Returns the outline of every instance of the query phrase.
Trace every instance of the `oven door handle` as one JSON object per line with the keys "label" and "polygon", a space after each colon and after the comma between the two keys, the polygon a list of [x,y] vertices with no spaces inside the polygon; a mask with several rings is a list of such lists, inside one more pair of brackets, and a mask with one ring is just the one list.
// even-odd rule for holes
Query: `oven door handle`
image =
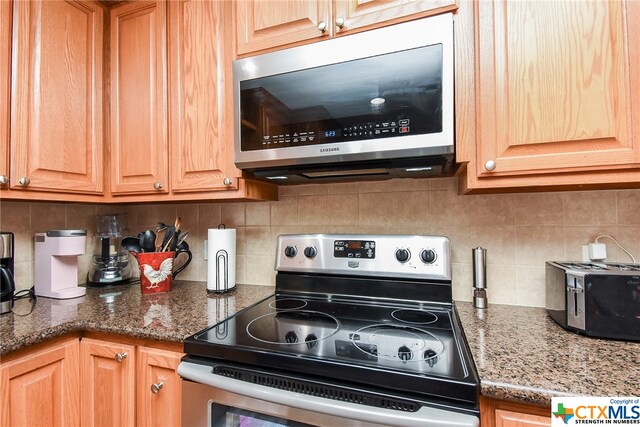
{"label": "oven door handle", "polygon": [[304,410],[372,423],[388,425],[413,427],[417,425],[424,427],[479,427],[479,421],[477,417],[471,415],[424,406],[417,411],[411,413],[379,408],[307,395],[250,383],[214,374],[211,366],[191,363],[182,361],[178,367],[178,373],[182,378],[213,387],[229,392],[286,406],[294,407]]}

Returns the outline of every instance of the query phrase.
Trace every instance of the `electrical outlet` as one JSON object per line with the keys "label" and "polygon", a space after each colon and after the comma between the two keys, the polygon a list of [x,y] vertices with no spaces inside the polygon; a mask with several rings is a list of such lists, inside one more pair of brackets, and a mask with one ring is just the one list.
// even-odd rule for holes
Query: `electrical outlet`
{"label": "electrical outlet", "polygon": [[208,260],[208,240],[204,240],[204,249],[203,251],[204,255],[204,259],[205,261]]}

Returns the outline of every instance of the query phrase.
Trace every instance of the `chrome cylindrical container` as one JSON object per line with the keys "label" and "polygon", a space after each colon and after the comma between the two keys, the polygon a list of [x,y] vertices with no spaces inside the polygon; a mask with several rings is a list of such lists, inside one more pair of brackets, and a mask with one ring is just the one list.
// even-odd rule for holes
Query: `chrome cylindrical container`
{"label": "chrome cylindrical container", "polygon": [[474,290],[473,299],[474,307],[483,309],[487,307],[488,302],[486,289],[487,285],[486,276],[486,249],[481,247],[472,248],[473,272],[473,284]]}

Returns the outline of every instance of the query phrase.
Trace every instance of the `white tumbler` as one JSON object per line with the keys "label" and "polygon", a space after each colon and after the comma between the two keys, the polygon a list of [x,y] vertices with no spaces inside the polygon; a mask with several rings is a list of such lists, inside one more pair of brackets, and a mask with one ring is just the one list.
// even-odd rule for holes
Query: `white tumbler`
{"label": "white tumbler", "polygon": [[229,291],[236,287],[236,229],[231,229],[219,228],[217,229],[208,229],[208,263],[207,286],[207,292],[214,293],[221,293]]}

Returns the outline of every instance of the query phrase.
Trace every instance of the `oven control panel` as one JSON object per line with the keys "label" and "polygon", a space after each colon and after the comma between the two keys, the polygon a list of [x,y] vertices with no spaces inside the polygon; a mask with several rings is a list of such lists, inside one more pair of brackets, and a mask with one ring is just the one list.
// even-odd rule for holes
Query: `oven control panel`
{"label": "oven control panel", "polygon": [[451,281],[450,240],[443,236],[396,235],[348,235],[326,234],[298,234],[296,235],[282,235],[278,237],[276,257],[276,270],[281,271],[366,276],[415,278]]}

